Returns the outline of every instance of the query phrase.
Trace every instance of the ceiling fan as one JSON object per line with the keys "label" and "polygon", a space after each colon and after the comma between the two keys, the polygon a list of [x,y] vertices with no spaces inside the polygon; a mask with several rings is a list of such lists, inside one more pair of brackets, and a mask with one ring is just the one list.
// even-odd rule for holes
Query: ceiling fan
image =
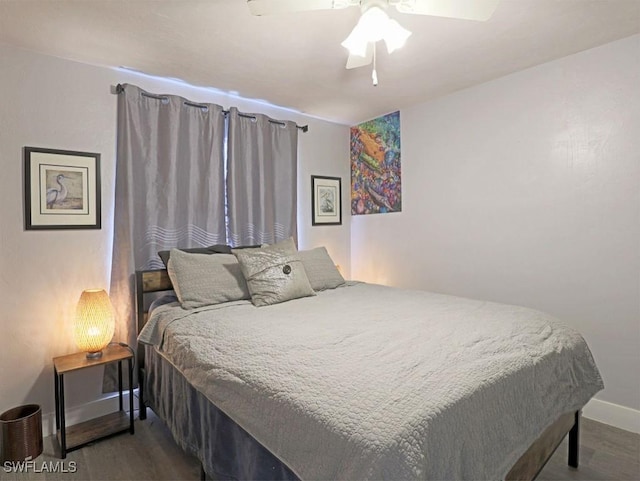
{"label": "ceiling fan", "polygon": [[341,9],[354,6],[360,6],[362,15],[350,35],[341,43],[349,52],[346,68],[351,69],[373,64],[372,78],[374,86],[377,85],[376,58],[376,43],[381,40],[385,41],[389,54],[404,45],[411,32],[389,17],[387,11],[391,5],[402,13],[436,16],[481,21],[489,20],[501,0],[247,0],[251,13],[256,16],[314,10]]}

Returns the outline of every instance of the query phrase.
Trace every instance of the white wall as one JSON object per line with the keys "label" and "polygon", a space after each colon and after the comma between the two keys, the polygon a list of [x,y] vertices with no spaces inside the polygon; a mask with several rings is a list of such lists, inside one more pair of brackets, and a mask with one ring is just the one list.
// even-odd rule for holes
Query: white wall
{"label": "white wall", "polygon": [[[2,185],[0,192],[0,359],[0,412],[23,403],[41,403],[44,414],[53,412],[53,382],[52,357],[77,351],[72,336],[73,315],[81,290],[92,287],[108,288],[113,215],[117,98],[109,88],[118,83],[133,83],[152,92],[181,95],[192,100],[215,102],[227,108],[233,105],[246,112],[259,112],[309,125],[309,132],[299,135],[299,236],[301,249],[324,244],[348,277],[350,237],[348,215],[341,227],[310,227],[310,174],[342,176],[348,186],[348,128],[263,104],[229,97],[207,90],[141,76],[135,73],[85,65],[0,45],[0,162]],[[32,146],[102,153],[102,190],[103,226],[102,230],[72,231],[24,231],[23,224],[22,150],[23,146]],[[67,379],[67,406],[72,408],[100,398],[101,377],[99,372],[78,372]],[[343,204],[348,206],[348,191]]]}
{"label": "white wall", "polygon": [[403,213],[352,217],[352,278],[533,307],[556,315],[582,332],[591,348],[607,387],[597,398],[636,410],[640,409],[640,155],[640,36],[634,36],[527,70],[401,111]]}

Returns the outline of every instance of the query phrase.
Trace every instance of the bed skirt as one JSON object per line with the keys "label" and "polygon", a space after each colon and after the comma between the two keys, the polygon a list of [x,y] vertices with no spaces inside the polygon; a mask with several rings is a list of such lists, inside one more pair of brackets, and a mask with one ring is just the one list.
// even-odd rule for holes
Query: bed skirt
{"label": "bed skirt", "polygon": [[163,420],[170,430],[175,441],[183,450],[199,459],[205,472],[217,480],[245,480],[249,479],[270,480],[298,480],[297,476],[283,463],[193,387],[176,368],[151,346],[145,346],[145,366],[144,393],[145,403]]}

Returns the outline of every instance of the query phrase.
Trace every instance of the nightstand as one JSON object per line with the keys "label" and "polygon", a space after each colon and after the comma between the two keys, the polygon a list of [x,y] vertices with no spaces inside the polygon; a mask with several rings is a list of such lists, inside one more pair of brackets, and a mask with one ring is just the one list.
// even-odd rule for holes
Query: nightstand
{"label": "nightstand", "polygon": [[[109,436],[127,431],[134,435],[133,382],[133,354],[129,349],[119,345],[112,344],[105,348],[101,357],[94,359],[87,358],[85,351],[69,355],[53,358],[54,368],[55,402],[56,420],[56,435],[61,451],[61,458],[65,459],[68,452],[79,448],[93,441]],[[91,367],[108,364],[118,362],[119,402],[119,411],[112,413],[66,428],[65,421],[65,409],[64,376],[68,373]],[[122,363],[125,359],[128,363],[129,387],[129,415],[123,410],[123,400]]]}

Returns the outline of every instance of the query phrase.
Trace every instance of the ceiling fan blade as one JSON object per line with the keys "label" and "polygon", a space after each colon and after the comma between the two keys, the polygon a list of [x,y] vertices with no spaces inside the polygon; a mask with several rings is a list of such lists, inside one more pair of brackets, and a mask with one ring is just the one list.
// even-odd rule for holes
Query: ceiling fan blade
{"label": "ceiling fan blade", "polygon": [[488,20],[493,14],[500,0],[449,0],[445,1],[439,0],[389,0],[389,4],[395,6],[399,12],[403,13],[427,15],[471,20],[484,21]]}
{"label": "ceiling fan blade", "polygon": [[359,4],[359,1],[347,0],[255,0],[247,0],[251,14],[258,16],[294,12],[315,10],[338,9],[345,8],[350,6]]}
{"label": "ceiling fan blade", "polygon": [[351,69],[362,67],[371,64],[373,60],[373,44],[369,43],[365,57],[363,57],[356,55],[350,54],[347,61],[346,68]]}

